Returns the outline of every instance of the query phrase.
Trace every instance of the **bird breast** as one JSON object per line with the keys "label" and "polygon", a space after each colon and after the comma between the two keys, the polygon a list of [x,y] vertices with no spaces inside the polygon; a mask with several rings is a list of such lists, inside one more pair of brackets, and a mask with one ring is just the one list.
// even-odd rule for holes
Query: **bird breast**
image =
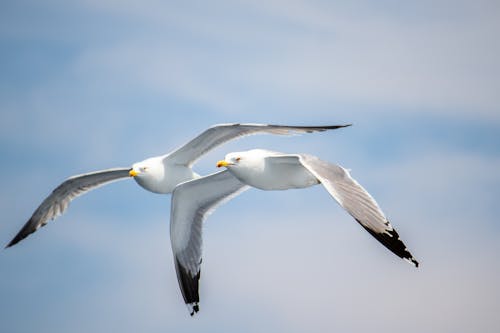
{"label": "bird breast", "polygon": [[310,187],[319,183],[316,177],[300,164],[284,164],[266,163],[263,168],[254,168],[250,169],[238,168],[233,168],[233,174],[243,182],[251,186],[264,190],[285,190],[289,189]]}

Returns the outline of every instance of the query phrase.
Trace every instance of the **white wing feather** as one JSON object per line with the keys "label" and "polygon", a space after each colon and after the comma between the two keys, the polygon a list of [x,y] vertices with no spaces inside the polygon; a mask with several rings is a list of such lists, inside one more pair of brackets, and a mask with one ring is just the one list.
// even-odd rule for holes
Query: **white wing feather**
{"label": "white wing feather", "polygon": [[210,127],[202,133],[184,145],[165,157],[177,164],[190,166],[205,153],[226,142],[241,137],[256,134],[264,134],[287,135],[302,133],[320,132],[350,126],[350,125],[313,126],[289,126],[279,125],[257,124],[221,124]]}
{"label": "white wing feather", "polygon": [[183,183],[177,186],[172,194],[170,230],[171,242],[179,285],[185,301],[192,315],[197,312],[199,299],[198,286],[202,253],[202,224],[205,218],[219,205],[231,199],[246,190],[248,186],[242,183],[226,170],[208,176]]}
{"label": "white wing feather", "polygon": [[61,184],[43,201],[23,227],[6,247],[14,245],[41,227],[47,224],[49,220],[54,219],[58,216],[64,213],[70,202],[75,198],[89,191],[108,183],[129,177],[129,172],[130,168],[115,168],[73,176],[69,178]]}
{"label": "white wing feather", "polygon": [[347,170],[337,165],[325,162],[314,156],[306,155],[297,155],[301,164],[316,176],[333,198],[359,223],[373,236],[386,247],[394,253],[417,267],[418,263],[408,250],[403,242],[399,239],[399,235],[389,222],[376,202],[373,198],[357,181],[352,178]]}

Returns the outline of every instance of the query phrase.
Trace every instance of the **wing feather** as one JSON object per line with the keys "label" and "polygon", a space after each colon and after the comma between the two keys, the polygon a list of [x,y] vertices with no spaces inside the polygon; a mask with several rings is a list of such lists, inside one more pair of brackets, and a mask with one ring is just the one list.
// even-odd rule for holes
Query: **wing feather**
{"label": "wing feather", "polygon": [[204,154],[218,146],[228,141],[245,136],[257,134],[265,134],[286,135],[306,133],[319,132],[350,126],[350,125],[309,126],[290,126],[278,125],[256,124],[242,124],[235,123],[231,124],[221,124],[212,126],[196,137],[166,157],[178,164],[190,166]]}
{"label": "wing feather", "polygon": [[124,178],[129,177],[130,168],[116,168],[73,176],[69,178],[61,184],[43,201],[23,227],[5,248],[11,247],[41,227],[46,225],[49,221],[64,213],[71,201],[75,198],[89,191],[108,183]]}
{"label": "wing feather", "polygon": [[211,175],[183,183],[177,186],[172,194],[171,205],[170,236],[177,276],[183,297],[191,315],[199,311],[198,301],[199,303],[198,285],[200,274],[200,267],[202,259],[202,225],[205,218],[219,205],[233,198],[248,188],[226,170]]}
{"label": "wing feather", "polygon": [[403,242],[399,239],[399,235],[389,222],[376,202],[373,198],[357,181],[352,178],[347,170],[337,165],[325,162],[313,156],[307,155],[298,155],[300,162],[318,179],[337,202],[366,230],[387,248],[400,257],[418,267],[418,262],[408,250]]}

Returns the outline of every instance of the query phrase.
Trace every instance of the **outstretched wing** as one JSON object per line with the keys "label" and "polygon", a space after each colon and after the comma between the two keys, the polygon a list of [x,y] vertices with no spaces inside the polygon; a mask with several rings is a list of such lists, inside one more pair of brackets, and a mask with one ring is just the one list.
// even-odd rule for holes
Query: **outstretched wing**
{"label": "outstretched wing", "polygon": [[35,211],[28,221],[6,247],[6,248],[14,245],[41,227],[47,224],[48,220],[54,219],[65,211],[71,200],[91,190],[110,182],[129,177],[130,168],[116,168],[74,176],[69,178],[57,187],[41,204]]}
{"label": "outstretched wing", "polygon": [[175,163],[190,166],[204,154],[218,146],[230,140],[245,136],[256,134],[263,134],[288,135],[302,133],[320,132],[349,126],[351,125],[313,126],[288,126],[278,125],[256,124],[221,124],[210,127],[201,134],[167,156],[167,158]]}
{"label": "outstretched wing", "polygon": [[177,276],[183,297],[191,315],[199,311],[199,301],[198,286],[202,253],[202,224],[207,215],[219,205],[233,198],[249,187],[240,182],[226,170],[211,175],[183,183],[177,186],[172,194],[171,205],[170,236]]}
{"label": "outstretched wing", "polygon": [[418,263],[400,239],[398,234],[386,218],[376,202],[370,194],[355,180],[350,175],[348,171],[337,165],[325,162],[313,156],[305,155],[297,155],[301,164],[309,170],[323,185],[331,195],[343,208],[373,236],[386,247],[394,253],[403,259],[418,267]]}

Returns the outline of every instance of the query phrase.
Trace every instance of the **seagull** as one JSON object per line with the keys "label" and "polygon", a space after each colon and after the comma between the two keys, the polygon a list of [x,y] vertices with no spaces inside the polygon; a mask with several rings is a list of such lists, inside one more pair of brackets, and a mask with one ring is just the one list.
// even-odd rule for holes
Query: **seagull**
{"label": "seagull", "polygon": [[171,198],[171,216],[170,233],[176,271],[181,292],[191,315],[199,311],[199,300],[198,287],[202,257],[202,224],[206,217],[219,205],[233,198],[251,187],[268,191],[307,188],[321,183],[326,190],[359,224],[388,249],[417,268],[419,263],[408,250],[371,195],[354,179],[350,175],[349,171],[338,165],[323,161],[315,156],[304,154],[287,154],[260,149],[246,151],[227,154],[224,160],[217,162],[217,167],[226,167],[226,170],[183,183],[176,187]]}
{"label": "seagull", "polygon": [[133,164],[131,168],[115,168],[72,176],[59,185],[40,205],[34,212],[31,217],[17,234],[8,244],[6,248],[11,247],[63,213],[73,199],[105,184],[132,177],[143,188],[154,193],[165,194],[171,193],[178,184],[201,177],[192,170],[192,166],[200,157],[216,147],[231,140],[245,136],[256,134],[266,134],[285,135],[318,132],[346,127],[351,125],[307,126],[293,126],[258,124],[244,124],[233,123],[215,125],[209,128],[196,137],[173,152],[163,155],[149,158]]}

